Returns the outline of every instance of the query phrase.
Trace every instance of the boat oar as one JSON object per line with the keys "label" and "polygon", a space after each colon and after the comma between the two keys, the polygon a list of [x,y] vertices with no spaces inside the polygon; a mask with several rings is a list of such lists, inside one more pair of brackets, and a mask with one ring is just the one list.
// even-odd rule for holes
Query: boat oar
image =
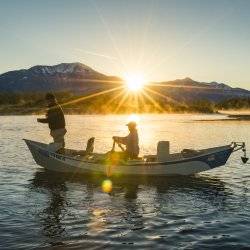
{"label": "boat oar", "polygon": [[119,143],[118,144],[118,145],[123,152],[125,151],[124,147]]}
{"label": "boat oar", "polygon": [[113,143],[111,151],[112,152],[116,151],[115,150],[115,142],[116,144],[115,140],[113,140]]}
{"label": "boat oar", "polygon": [[119,143],[118,144],[113,138],[113,143],[111,151],[112,152],[116,151],[115,150],[115,144],[117,143],[117,144],[122,151],[125,151],[124,147]]}
{"label": "boat oar", "polygon": [[113,158],[113,156],[115,152],[115,145],[116,143],[114,139],[113,138],[113,143],[112,148],[108,155],[109,160],[109,164],[107,164],[106,169],[106,174],[109,178],[112,174]]}

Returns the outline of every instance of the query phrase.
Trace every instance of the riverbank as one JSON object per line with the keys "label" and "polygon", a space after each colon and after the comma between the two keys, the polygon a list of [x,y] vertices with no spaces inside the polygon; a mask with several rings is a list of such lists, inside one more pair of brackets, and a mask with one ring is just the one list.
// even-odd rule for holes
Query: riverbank
{"label": "riverbank", "polygon": [[223,117],[222,119],[205,119],[197,120],[195,121],[204,122],[202,121],[206,122],[210,122],[217,121],[215,122],[222,121],[228,121],[226,122],[235,121],[250,121],[250,115],[246,114],[229,114],[217,113],[224,116]]}
{"label": "riverbank", "polygon": [[[234,99],[226,101],[222,103],[216,103],[206,100],[199,100],[176,102],[178,101],[167,101],[162,98],[154,98],[154,101],[145,100],[141,101],[137,98],[135,96],[130,98],[129,101],[125,101],[111,94],[107,94],[102,96],[82,96],[77,96],[74,94],[61,92],[56,94],[58,101],[62,106],[65,113],[71,115],[98,114],[129,114],[134,113],[143,114],[147,113],[148,114],[183,114],[218,114],[218,112],[229,115],[237,115],[237,117],[228,117],[234,119],[249,119],[248,117],[242,116],[248,114],[250,117],[250,108],[248,99]],[[44,99],[44,93],[30,93],[22,94],[6,93],[6,94],[0,93],[0,115],[38,115],[46,113],[46,103]],[[236,110],[232,110],[234,106]],[[248,113],[242,113],[248,111]]]}
{"label": "riverbank", "polygon": [[[62,105],[63,110],[66,115],[97,115],[120,114],[129,114],[133,113],[142,114],[217,114],[217,112],[212,109],[208,109],[201,107],[184,105],[182,106],[162,106],[160,110],[159,107],[155,107],[152,105],[146,105],[143,107],[138,108],[133,106],[129,106],[125,108],[116,109],[117,105],[113,108],[102,105],[87,105],[86,106],[82,105],[76,106],[78,105]],[[37,106],[27,105],[0,105],[0,115],[41,115],[45,114],[47,109],[46,104]]]}
{"label": "riverbank", "polygon": [[[143,100],[137,96],[130,96],[128,100],[123,99],[122,97],[118,98],[118,96],[112,93],[99,96],[93,95],[81,96],[70,93],[57,93],[56,96],[58,101],[62,106],[66,114],[118,114],[141,113],[202,113],[209,114],[216,113],[216,109],[214,103],[204,100],[188,101],[184,102],[170,101],[163,98],[156,97],[152,100],[147,99]],[[33,93],[19,94],[9,93],[3,94],[0,94],[0,115],[15,115],[38,114],[43,114],[46,110],[46,103],[44,99],[44,93]]]}
{"label": "riverbank", "polygon": [[[65,115],[113,115],[117,114],[121,115],[124,114],[124,115],[133,113],[142,114],[187,114],[194,115],[192,114],[217,115],[221,115],[222,117],[221,119],[217,117],[215,118],[217,119],[210,119],[198,120],[201,121],[207,121],[205,122],[212,121],[250,121],[250,109],[249,112],[245,111],[243,111],[247,113],[242,114],[241,111],[233,111],[233,114],[222,111],[210,112],[204,112],[186,111],[184,112],[180,110],[179,112],[177,111],[173,112],[169,111],[163,112],[156,111],[158,112],[133,112],[132,110],[127,112],[116,112],[118,113],[110,112],[89,112],[80,108],[63,108]],[[32,108],[30,107],[0,106],[0,116],[17,116],[28,115],[26,116],[33,115],[44,115],[46,111],[46,108],[39,107]]]}
{"label": "riverbank", "polygon": [[[183,114],[215,114],[218,112],[212,108],[208,108],[203,106],[195,105],[189,105],[185,104],[181,105],[157,105],[147,104],[138,107],[134,105],[123,106],[119,107],[117,104],[113,105],[109,105],[100,103],[86,103],[88,104],[75,105],[67,105],[61,104],[65,114],[72,115],[85,115],[94,114],[98,115],[113,114],[129,114],[133,113],[144,114]],[[36,115],[45,114],[47,108],[45,103],[42,105],[31,105],[33,104],[25,105],[0,105],[0,115]]]}
{"label": "riverbank", "polygon": [[[219,113],[215,112],[205,112],[185,111],[186,112],[181,111],[177,111],[173,112],[169,111],[163,112],[135,112],[133,110],[124,112],[90,112],[75,108],[63,108],[65,115],[124,115],[134,113],[142,115],[145,114],[196,114],[208,114],[214,115]],[[39,110],[35,108],[30,108],[26,109],[16,108],[11,109],[7,107],[6,109],[0,109],[0,116],[19,116],[28,115],[26,116],[33,115],[43,115],[47,112],[45,108],[43,108]]]}

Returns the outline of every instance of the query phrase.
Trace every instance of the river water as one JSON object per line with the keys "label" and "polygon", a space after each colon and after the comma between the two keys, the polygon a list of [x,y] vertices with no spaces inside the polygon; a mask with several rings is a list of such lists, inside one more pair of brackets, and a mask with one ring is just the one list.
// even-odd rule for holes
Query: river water
{"label": "river water", "polygon": [[[103,178],[85,178],[81,176],[70,177],[46,172],[35,163],[22,138],[26,138],[46,142],[50,141],[49,132],[46,125],[36,123],[36,116],[1,116],[0,122],[0,249],[139,249],[250,249],[250,192],[250,164],[243,165],[240,159],[241,153],[236,153],[231,156],[226,166],[191,177],[180,177],[145,179],[134,178],[114,181],[111,194],[102,191]],[[171,151],[175,152],[185,148],[203,148],[227,144],[233,141],[245,141],[250,150],[250,121],[205,121],[218,118],[222,116],[200,115],[141,115],[139,119],[139,129],[141,154],[153,154],[156,150],[156,141],[168,139],[171,143]],[[66,138],[67,147],[83,149],[89,137],[96,136],[95,151],[102,152],[110,150],[112,143],[111,136],[116,135],[126,135],[128,116],[123,116],[66,116],[68,132]]]}

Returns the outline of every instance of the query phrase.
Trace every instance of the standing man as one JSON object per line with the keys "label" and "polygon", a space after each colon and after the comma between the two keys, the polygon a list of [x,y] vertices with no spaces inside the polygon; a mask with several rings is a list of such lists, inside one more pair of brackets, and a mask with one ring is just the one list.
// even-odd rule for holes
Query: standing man
{"label": "standing man", "polygon": [[125,158],[134,159],[135,159],[138,157],[139,153],[139,141],[137,129],[136,127],[137,125],[136,123],[132,121],[127,124],[129,131],[129,135],[125,136],[127,137],[122,137],[114,136],[113,139],[116,143],[125,145],[126,146],[125,153]]}
{"label": "standing man", "polygon": [[48,110],[46,116],[46,118],[39,118],[38,117],[37,122],[42,123],[48,123],[48,125],[50,129],[50,134],[53,138],[54,142],[50,144],[51,150],[62,153],[64,152],[65,143],[64,139],[64,135],[65,135],[67,131],[65,128],[65,120],[63,111],[61,107],[58,103],[54,94],[50,93],[47,93],[45,97],[48,106]]}

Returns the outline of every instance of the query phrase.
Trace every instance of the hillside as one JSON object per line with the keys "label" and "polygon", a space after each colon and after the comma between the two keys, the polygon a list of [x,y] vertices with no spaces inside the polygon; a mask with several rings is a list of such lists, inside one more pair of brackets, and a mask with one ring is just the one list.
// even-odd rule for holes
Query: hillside
{"label": "hillside", "polygon": [[219,102],[223,100],[234,98],[241,98],[250,97],[250,91],[244,89],[238,88],[233,88],[225,84],[221,83],[214,82],[208,83],[195,81],[189,78],[183,78],[185,79],[180,79],[172,81],[158,83],[159,86],[153,88],[154,90],[170,97],[180,102],[199,100],[207,100],[215,102]]}

